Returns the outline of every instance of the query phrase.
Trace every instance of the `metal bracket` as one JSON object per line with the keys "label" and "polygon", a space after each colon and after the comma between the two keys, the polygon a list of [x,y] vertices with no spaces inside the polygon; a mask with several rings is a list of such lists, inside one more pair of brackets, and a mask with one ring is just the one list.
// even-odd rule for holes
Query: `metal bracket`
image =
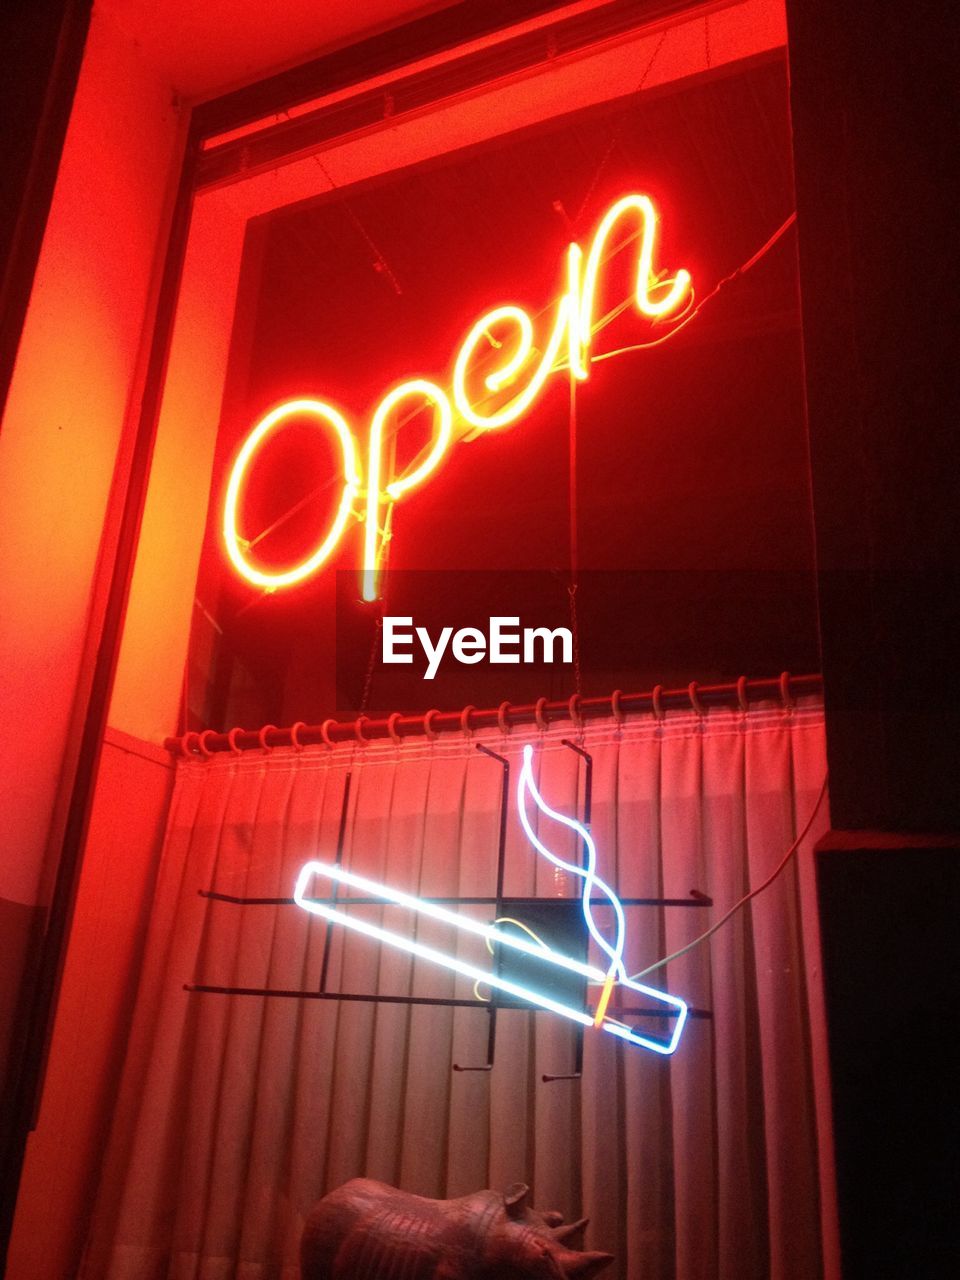
{"label": "metal bracket", "polygon": [[[472,999],[383,995],[371,993],[332,992],[327,990],[333,923],[327,922],[320,979],[317,990],[307,990],[226,986],[197,983],[184,983],[185,992],[220,995],[414,1005],[482,1010],[488,1015],[488,1028],[486,1062],[475,1065],[451,1064],[456,1073],[491,1073],[495,1065],[497,1018],[500,1005],[495,989],[488,1003]],[[570,900],[532,897],[508,897],[504,894],[507,821],[509,809],[511,764],[507,757],[478,742],[475,749],[499,763],[502,771],[498,828],[497,872],[495,896],[434,897],[425,901],[454,906],[477,905],[493,907],[497,919],[513,909],[553,903],[568,904]],[[621,898],[622,905],[630,907],[710,907],[712,899],[693,888],[686,899],[644,898]],[[206,899],[241,906],[295,906],[293,897],[237,896],[202,888],[198,893]],[[589,829],[592,812],[593,760],[591,754],[567,738],[561,743],[584,760],[584,826]],[[341,866],[344,852],[352,781],[350,772],[345,777],[334,865]],[[576,1028],[574,1071],[563,1073],[544,1073],[541,1078],[544,1083],[582,1078],[584,1027]],[[321,900],[332,905],[379,905],[380,898],[338,897],[335,884],[330,897]],[[672,1016],[662,1010],[631,1008],[622,1010],[625,1015]],[[690,1008],[687,1016],[698,1019],[712,1018],[710,1011]],[[591,899],[597,906],[605,904],[606,898]],[[495,957],[498,974],[502,957]]]}

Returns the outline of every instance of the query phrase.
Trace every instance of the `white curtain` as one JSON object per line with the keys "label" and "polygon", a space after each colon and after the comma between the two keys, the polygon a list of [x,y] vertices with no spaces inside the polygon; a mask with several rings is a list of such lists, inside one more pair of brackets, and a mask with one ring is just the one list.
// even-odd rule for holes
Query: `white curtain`
{"label": "white curtain", "polygon": [[[573,1069],[573,1026],[547,1012],[501,1011],[492,1073],[454,1073],[450,1066],[485,1061],[488,1018],[474,1009],[187,993],[184,983],[316,990],[328,927],[294,906],[234,905],[201,897],[202,888],[239,896],[289,896],[303,861],[335,854],[346,776],[352,775],[344,844],[345,866],[423,896],[490,896],[495,887],[501,769],[475,748],[480,740],[519,764],[522,744],[533,742],[540,788],[549,805],[567,814],[582,815],[583,772],[577,755],[560,744],[570,724],[534,731],[222,756],[180,764],[129,1047],[82,1274],[89,1280],[258,1280],[295,1277],[303,1218],[320,1195],[356,1175],[368,1175],[433,1198],[528,1181],[537,1207],[592,1217],[586,1244],[616,1254],[610,1280],[813,1280],[822,1273],[803,922],[814,906],[796,865],[707,942],[647,980],[713,1015],[689,1020],[676,1056],[670,1059],[587,1032],[582,1079],[543,1083],[540,1076]],[[693,888],[713,898],[713,908],[629,909],[626,959],[631,973],[693,938],[774,868],[814,806],[826,770],[821,707],[803,702],[790,710],[774,707],[590,723],[582,743],[593,756],[593,826],[602,873],[624,897],[688,898]],[[328,986],[341,991],[470,997],[468,980],[336,926],[330,932]],[[548,896],[576,892],[524,839],[510,797],[506,894]],[[827,825],[824,805],[806,845]]]}

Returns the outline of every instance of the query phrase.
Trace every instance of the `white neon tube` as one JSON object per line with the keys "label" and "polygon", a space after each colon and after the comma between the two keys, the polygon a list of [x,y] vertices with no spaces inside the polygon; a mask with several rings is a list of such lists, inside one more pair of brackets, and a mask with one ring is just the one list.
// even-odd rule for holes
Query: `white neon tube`
{"label": "white neon tube", "polygon": [[468,978],[498,987],[522,999],[536,1003],[547,1009],[588,1025],[593,1021],[589,1016],[447,953],[439,951],[417,940],[345,914],[324,903],[305,898],[305,885],[313,875],[322,874],[399,906],[428,915],[466,931],[528,952],[602,982],[605,976],[599,971],[522,939],[510,937],[494,928],[445,910],[436,904],[426,902],[326,863],[311,860],[301,868],[294,891],[294,900],[305,910],[455,971]]}
{"label": "white neon tube", "polygon": [[[585,826],[575,819],[553,810],[543,799],[533,778],[532,765],[533,748],[529,745],[523,747],[523,763],[517,789],[517,808],[522,827],[532,845],[547,859],[562,870],[583,879],[582,894],[582,909],[589,932],[599,947],[611,960],[606,978],[613,974],[620,983],[627,977],[622,959],[626,924],[622,905],[614,892],[596,873],[597,856],[595,843]],[[583,843],[587,853],[586,869],[562,859],[543,843],[533,828],[526,811],[525,797],[529,793],[538,808],[548,817],[574,831]],[[594,887],[606,896],[616,915],[617,935],[616,946],[611,946],[600,932],[593,919],[591,901]]]}
{"label": "white neon tube", "polygon": [[[658,1052],[672,1053],[678,1044],[688,1013],[686,1002],[661,991],[640,986],[628,977],[623,961],[626,927],[625,913],[617,895],[597,873],[597,851],[590,832],[582,823],[551,808],[542,797],[534,780],[532,766],[533,748],[526,744],[523,749],[523,763],[517,787],[516,803],[521,824],[531,844],[546,858],[561,869],[582,878],[581,900],[584,919],[591,936],[610,961],[604,981],[604,986],[593,1025]],[[668,1049],[640,1035],[615,1020],[605,1019],[606,1007],[615,985],[623,986],[672,1005],[679,1013]],[[575,832],[586,850],[585,867],[568,862],[550,849],[534,830],[527,812],[526,801],[528,795],[545,816]],[[601,934],[593,917],[591,900],[595,889],[603,894],[614,911],[616,923],[616,940],[612,946]]]}
{"label": "white neon tube", "polygon": [[[494,943],[511,947],[578,974],[597,984],[605,983],[607,976],[601,970],[519,936],[507,934],[492,925],[488,925],[331,864],[314,860],[301,867],[294,890],[294,901],[304,910],[355,931],[493,987],[585,1026],[594,1026],[594,1019],[588,1014],[419,941],[347,914],[326,903],[310,900],[305,894],[312,877],[321,875],[393,904],[424,915]],[[615,1020],[605,1018],[599,1028],[625,1040],[664,1055],[672,1054],[677,1047],[687,1015],[687,1006],[682,1000],[626,979],[620,983],[649,998],[667,1003],[677,1011],[672,1035],[668,1043],[654,1040]]]}

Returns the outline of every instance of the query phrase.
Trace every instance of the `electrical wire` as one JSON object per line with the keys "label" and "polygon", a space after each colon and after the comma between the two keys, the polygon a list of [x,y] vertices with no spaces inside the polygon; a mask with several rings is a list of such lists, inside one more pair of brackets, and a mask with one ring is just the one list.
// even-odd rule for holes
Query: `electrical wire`
{"label": "electrical wire", "polygon": [[815,804],[804,826],[778,865],[765,881],[743,897],[706,931],[681,948],[649,965],[631,977],[631,981],[639,981],[647,975],[689,952],[707,940],[738,912],[753,899],[766,890],[781,874],[795,854],[808,833],[825,797],[829,775],[825,775]]}
{"label": "electrical wire", "polygon": [[[491,921],[494,926],[507,923],[512,924],[530,936],[535,942],[546,950],[548,946],[536,932],[523,922],[513,917],[502,916]],[[480,994],[480,986],[485,984],[480,978],[474,982],[473,989],[475,998],[482,1003],[490,1003],[490,997],[486,997]],[[486,946],[490,954],[494,955],[493,944],[489,936],[486,940]]]}
{"label": "electrical wire", "polygon": [[[829,775],[825,775],[815,803],[803,827],[773,872],[758,886],[746,894],[706,931],[681,948],[654,962],[630,977],[633,982],[639,981],[652,972],[681,957],[706,941],[723,927],[736,913],[771,886],[782,873],[796,853],[809,832],[825,798]],[[521,921],[511,917],[498,917],[493,924],[511,923],[527,933],[534,941],[545,946],[543,939]],[[474,995],[482,1002],[489,1002],[489,998],[479,995],[479,979],[474,985]],[[489,951],[493,955],[493,948],[488,938],[487,945]]]}
{"label": "electrical wire", "polygon": [[720,292],[723,287],[744,275],[759,262],[795,222],[797,215],[795,210],[768,239],[761,248],[736,270],[721,279],[701,301],[687,311],[669,332],[649,342],[636,344],[591,356],[591,363],[596,363],[632,352],[646,350],[660,345],[672,338],[696,317],[707,303]]}

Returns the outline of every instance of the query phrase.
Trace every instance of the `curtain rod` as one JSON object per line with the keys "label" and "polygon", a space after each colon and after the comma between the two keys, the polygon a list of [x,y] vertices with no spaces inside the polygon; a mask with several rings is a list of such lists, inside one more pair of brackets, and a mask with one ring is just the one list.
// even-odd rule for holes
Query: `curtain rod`
{"label": "curtain rod", "polygon": [[420,715],[403,715],[397,712],[381,720],[362,715],[346,722],[328,719],[319,725],[307,725],[301,721],[285,729],[269,724],[257,730],[232,729],[224,734],[211,730],[185,732],[182,736],[164,739],[164,748],[181,756],[202,758],[229,751],[237,754],[248,750],[321,744],[331,747],[350,741],[364,742],[391,737],[395,742],[423,734],[429,739],[446,732],[465,732],[485,728],[498,728],[503,732],[527,723],[545,730],[552,721],[567,720],[575,722],[611,716],[620,721],[628,714],[651,713],[659,720],[668,710],[685,709],[701,714],[709,707],[732,705],[746,710],[748,703],[778,698],[786,708],[798,697],[822,694],[822,675],[816,674],[793,676],[784,671],[779,677],[748,680],[745,676],[729,684],[701,685],[695,680],[685,687],[667,690],[659,685],[649,692],[626,694],[618,689],[608,696],[583,698],[575,694],[568,700],[551,701],[543,697],[533,704],[514,705],[504,701],[498,708],[478,709],[469,705],[458,711],[444,712],[434,709]]}

